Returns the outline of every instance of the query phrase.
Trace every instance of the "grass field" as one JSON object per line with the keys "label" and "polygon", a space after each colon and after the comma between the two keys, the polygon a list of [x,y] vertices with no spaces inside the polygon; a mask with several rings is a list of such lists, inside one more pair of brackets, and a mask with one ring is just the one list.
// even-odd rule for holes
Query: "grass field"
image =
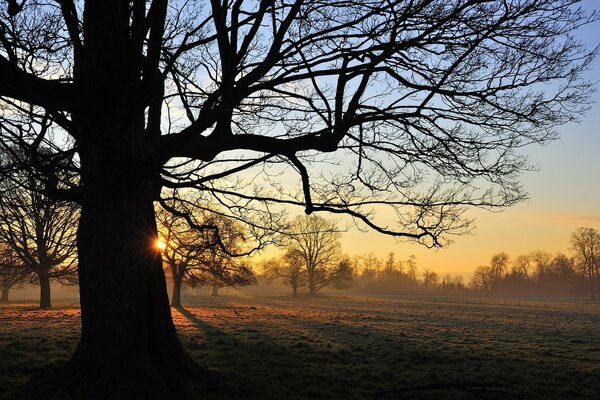
{"label": "grass field", "polygon": [[[600,305],[586,302],[546,301],[435,298],[348,298],[230,297],[215,298],[199,297],[191,299],[185,310],[172,310],[183,344],[197,361],[206,367],[224,373],[242,399],[317,399],[422,398],[427,399],[482,398],[569,399],[600,399]],[[28,304],[0,305],[0,398],[8,399],[12,390],[25,382],[36,371],[64,363],[75,348],[79,333],[79,309],[65,305],[49,311],[36,309]],[[485,383],[487,394],[454,389],[433,390],[399,393],[393,390],[417,386],[449,383]]]}

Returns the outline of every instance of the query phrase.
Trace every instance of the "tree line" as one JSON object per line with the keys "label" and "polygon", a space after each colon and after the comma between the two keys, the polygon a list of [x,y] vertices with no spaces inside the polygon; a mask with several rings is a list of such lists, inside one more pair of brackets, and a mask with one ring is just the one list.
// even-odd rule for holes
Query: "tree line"
{"label": "tree line", "polygon": [[[505,251],[494,254],[488,264],[476,267],[469,285],[465,284],[462,276],[440,275],[427,268],[419,273],[415,255],[401,261],[392,251],[383,259],[371,253],[352,257],[343,254],[340,242],[342,231],[334,221],[317,216],[300,216],[280,224],[280,230],[270,241],[285,252],[280,256],[256,264],[246,255],[252,235],[243,224],[219,214],[201,211],[199,206],[190,214],[177,214],[159,207],[156,212],[160,238],[156,244],[162,255],[164,268],[172,280],[171,306],[180,307],[182,285],[193,287],[210,287],[214,297],[222,287],[238,287],[256,284],[258,278],[268,282],[279,280],[290,288],[293,296],[304,290],[312,297],[324,288],[345,289],[369,293],[393,293],[423,291],[472,291],[500,294],[575,295],[587,293],[594,299],[600,298],[600,231],[592,228],[580,228],[571,234],[571,256],[537,250],[511,258]],[[50,308],[50,282],[56,282],[66,285],[77,285],[77,262],[75,242],[77,207],[50,198],[18,182],[27,176],[13,175],[13,181],[5,180],[0,185],[0,284],[2,288],[1,301],[8,301],[9,289],[26,284],[37,284],[40,288],[40,308]],[[209,230],[198,229],[199,224],[215,227]]]}
{"label": "tree line", "polygon": [[486,292],[505,293],[551,294],[556,295],[579,295],[586,292],[593,299],[600,299],[600,230],[581,227],[571,234],[571,257],[561,253],[554,254],[543,250],[536,250],[525,254],[519,255],[513,259],[505,252],[500,252],[492,256],[488,265],[481,265],[476,268],[471,283],[473,289]]}

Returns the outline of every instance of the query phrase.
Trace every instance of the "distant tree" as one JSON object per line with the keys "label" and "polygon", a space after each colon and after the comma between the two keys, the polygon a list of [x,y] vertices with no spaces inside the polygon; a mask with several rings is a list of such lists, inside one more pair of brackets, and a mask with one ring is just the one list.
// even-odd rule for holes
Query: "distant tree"
{"label": "distant tree", "polygon": [[538,282],[544,280],[546,275],[547,274],[551,264],[553,256],[550,252],[542,250],[535,250],[530,253],[530,258],[534,266],[534,273],[536,278]]}
{"label": "distant tree", "polygon": [[176,216],[163,210],[157,210],[156,215],[158,227],[161,237],[156,245],[161,249],[164,262],[172,277],[173,285],[171,300],[171,306],[176,307],[181,307],[181,287],[185,277],[198,263],[198,254],[203,251],[206,246],[217,244],[213,243],[204,243],[202,235],[199,231],[189,227],[184,218]]}
{"label": "distant tree", "polygon": [[18,286],[31,280],[31,270],[18,263],[18,260],[14,252],[11,248],[0,242],[0,287],[1,289],[0,302],[9,302],[9,292],[11,288]]}
{"label": "distant tree", "polygon": [[311,296],[316,295],[317,291],[325,287],[337,287],[347,280],[347,276],[346,263],[341,263],[341,246],[339,241],[341,234],[335,222],[315,215],[308,216],[298,216],[292,222],[288,235],[290,248],[301,254],[306,269],[308,292]]}
{"label": "distant tree", "polygon": [[500,252],[492,256],[490,261],[489,272],[491,276],[492,284],[492,289],[497,288],[501,283],[505,273],[508,271],[509,261],[510,258],[508,254],[504,252]]}
{"label": "distant tree", "polygon": [[407,268],[407,272],[412,280],[415,281],[417,280],[417,267],[416,258],[414,255],[410,255],[406,263]]}
{"label": "distant tree", "polygon": [[488,266],[481,265],[476,268],[473,274],[471,282],[471,287],[477,290],[488,291],[492,290],[493,284],[493,276],[492,269]]}
{"label": "distant tree", "polygon": [[243,253],[242,249],[245,240],[239,226],[231,221],[218,221],[213,223],[217,224],[220,228],[220,246],[214,246],[206,248],[200,255],[199,264],[201,268],[195,268],[188,277],[188,282],[192,287],[201,286],[210,287],[212,297],[219,297],[219,289],[225,287],[240,287],[256,284],[256,278],[251,263],[244,257],[236,257],[235,254]]}
{"label": "distant tree", "polygon": [[291,287],[293,296],[296,297],[299,289],[307,285],[307,272],[305,268],[304,258],[301,252],[296,249],[292,248],[287,250],[285,254],[280,259],[272,259],[265,263],[265,275],[267,279],[282,278],[283,283]]}
{"label": "distant tree", "polygon": [[527,279],[531,271],[531,256],[527,254],[523,254],[516,257],[513,263],[512,267],[511,272],[514,276],[518,276],[522,279]]}
{"label": "distant tree", "polygon": [[362,288],[370,289],[374,289],[379,283],[379,272],[382,268],[382,260],[377,257],[374,253],[369,253],[363,255],[359,257],[357,264],[360,265],[360,280]]}
{"label": "distant tree", "polygon": [[28,270],[32,275],[32,282],[40,285],[40,308],[51,308],[51,281],[65,284],[77,284],[77,259],[76,238],[79,209],[75,204],[53,199],[44,194],[39,182],[26,174],[10,174],[0,184],[0,241],[10,248],[15,257],[14,261]]}
{"label": "distant tree", "polygon": [[455,276],[453,276],[450,274],[445,274],[443,278],[442,277],[441,287],[445,290],[455,291],[458,290],[464,290],[465,286],[463,281],[463,277],[459,275]]}
{"label": "distant tree", "polygon": [[547,273],[547,275],[551,276],[553,280],[561,280],[565,281],[572,277],[576,272],[575,270],[574,259],[567,257],[565,254],[559,253],[555,255],[550,264]]}
{"label": "distant tree", "polygon": [[592,299],[600,299],[600,232],[593,228],[589,228],[581,227],[571,234],[571,249],[577,262],[578,267],[587,278],[589,282],[591,295]]}
{"label": "distant tree", "polygon": [[465,286],[463,278],[461,275],[457,275],[457,276],[452,277],[452,281],[451,281],[454,286],[455,289],[462,290],[466,287]]}
{"label": "distant tree", "polygon": [[157,210],[157,221],[163,242],[157,244],[161,249],[166,266],[170,272],[173,280],[173,289],[171,303],[172,307],[181,307],[181,291],[182,283],[187,283],[193,287],[200,286],[209,286],[213,296],[218,296],[218,288],[226,286],[233,287],[248,285],[255,282],[255,277],[248,263],[242,262],[232,255],[243,253],[243,243],[245,239],[241,226],[232,221],[217,215],[201,215],[197,210],[195,214],[196,218],[194,224],[212,228],[203,230],[190,227],[187,219],[183,217],[164,210]]}
{"label": "distant tree", "polygon": [[429,290],[434,288],[438,286],[439,277],[437,273],[428,269],[425,269],[423,273],[423,285],[426,290]]}
{"label": "distant tree", "polygon": [[342,256],[337,263],[333,270],[329,273],[327,278],[328,282],[325,281],[325,279],[321,279],[321,287],[330,287],[336,289],[344,289],[348,288],[352,286],[354,282],[354,268],[352,262],[348,256]]}

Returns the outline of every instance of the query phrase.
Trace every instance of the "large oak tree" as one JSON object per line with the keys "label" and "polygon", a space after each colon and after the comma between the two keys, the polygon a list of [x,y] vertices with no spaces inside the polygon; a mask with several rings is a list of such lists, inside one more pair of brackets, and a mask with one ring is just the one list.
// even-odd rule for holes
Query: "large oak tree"
{"label": "large oak tree", "polygon": [[72,383],[89,387],[96,382],[158,382],[187,376],[194,367],[179,344],[171,318],[160,256],[154,246],[157,234],[153,203],[161,198],[161,188],[194,190],[259,234],[273,228],[271,214],[282,206],[301,206],[308,213],[327,211],[351,216],[358,226],[433,246],[443,245],[449,235],[463,233],[471,227],[462,214],[465,206],[508,207],[525,197],[517,179],[528,163],[516,150],[530,143],[544,143],[556,137],[553,128],[576,118],[586,106],[590,86],[580,78],[595,55],[573,37],[580,26],[598,18],[577,9],[578,0],[367,0],[361,1],[253,0],[85,0],[5,0],[0,15],[0,141],[5,150],[21,149],[13,168],[30,169],[46,193],[81,204],[78,238],[82,339],[69,365]]}

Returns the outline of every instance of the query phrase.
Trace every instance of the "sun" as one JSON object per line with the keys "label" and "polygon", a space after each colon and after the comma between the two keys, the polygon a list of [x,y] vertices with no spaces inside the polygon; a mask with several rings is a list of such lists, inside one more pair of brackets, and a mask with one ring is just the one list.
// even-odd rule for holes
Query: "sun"
{"label": "sun", "polygon": [[166,249],[167,245],[167,244],[162,238],[158,238],[156,241],[155,245],[158,250],[163,251]]}

